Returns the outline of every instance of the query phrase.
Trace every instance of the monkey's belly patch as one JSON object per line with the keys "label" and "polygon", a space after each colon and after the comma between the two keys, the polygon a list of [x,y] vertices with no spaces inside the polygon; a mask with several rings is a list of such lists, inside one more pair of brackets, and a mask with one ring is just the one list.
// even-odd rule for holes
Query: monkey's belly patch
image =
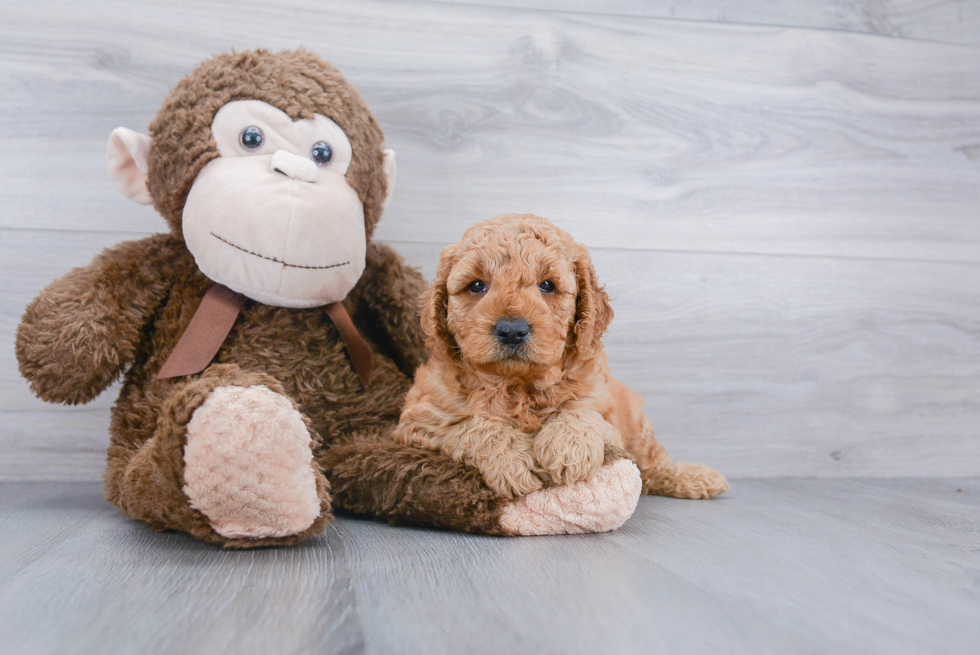
{"label": "monkey's belly patch", "polygon": [[233,243],[212,232],[210,234],[220,241],[238,250],[250,255],[288,267],[294,268],[314,270],[321,270],[335,268],[342,266],[349,265],[349,261],[335,264],[320,266],[313,266],[293,264],[280,260],[276,258],[263,255],[244,248]]}
{"label": "monkey's belly patch", "polygon": [[500,522],[504,529],[516,535],[545,535],[591,533],[612,531],[622,526],[635,510],[642,488],[642,480],[638,469],[634,463],[624,458],[604,466],[591,478],[574,484],[550,487],[523,496],[505,506]]}
{"label": "monkey's belly patch", "polygon": [[283,537],[301,532],[310,526],[320,514],[309,432],[301,416],[287,398],[263,386],[245,387],[228,386],[217,388],[195,412],[188,426],[185,450],[184,491],[193,507],[205,515],[216,532],[227,538]]}

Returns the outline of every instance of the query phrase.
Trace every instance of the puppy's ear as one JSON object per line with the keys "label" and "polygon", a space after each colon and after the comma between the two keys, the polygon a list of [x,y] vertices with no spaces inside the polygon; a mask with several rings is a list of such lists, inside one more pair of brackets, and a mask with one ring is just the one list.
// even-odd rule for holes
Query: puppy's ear
{"label": "puppy's ear", "polygon": [[455,245],[449,245],[442,250],[434,281],[428,292],[423,296],[421,318],[421,324],[426,336],[426,344],[431,352],[441,354],[451,358],[457,348],[455,340],[449,331],[447,323],[448,302],[449,296],[447,286],[447,280],[455,260]]}
{"label": "puppy's ear", "polygon": [[577,293],[575,322],[572,328],[572,346],[574,355],[581,359],[589,359],[601,350],[601,339],[613,317],[613,312],[608,296],[603,287],[599,285],[589,254],[584,246],[575,244],[573,254],[578,289]]}

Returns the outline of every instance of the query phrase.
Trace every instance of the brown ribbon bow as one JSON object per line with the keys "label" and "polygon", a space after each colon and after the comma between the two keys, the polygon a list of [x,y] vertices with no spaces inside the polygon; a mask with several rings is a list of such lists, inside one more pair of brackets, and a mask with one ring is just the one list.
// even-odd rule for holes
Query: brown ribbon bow
{"label": "brown ribbon bow", "polygon": [[[155,379],[165,379],[199,373],[210,364],[230,332],[247,297],[215,282],[207,291],[193,317]],[[364,387],[367,388],[372,370],[372,360],[369,348],[340,301],[326,305],[325,310],[343,340],[356,372]]]}

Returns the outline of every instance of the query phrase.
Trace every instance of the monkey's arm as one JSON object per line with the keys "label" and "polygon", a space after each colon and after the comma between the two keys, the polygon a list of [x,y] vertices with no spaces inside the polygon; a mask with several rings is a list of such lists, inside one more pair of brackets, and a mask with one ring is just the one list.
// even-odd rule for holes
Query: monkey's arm
{"label": "monkey's arm", "polygon": [[391,438],[383,435],[361,434],[331,446],[319,460],[329,480],[335,508],[387,520],[393,524],[415,524],[462,531],[492,534],[509,534],[500,521],[507,502],[489,489],[478,470],[439,453],[413,446],[396,444]]}
{"label": "monkey's arm", "polygon": [[145,324],[166,296],[169,285],[164,276],[169,267],[165,261],[174,255],[173,239],[168,235],[156,235],[139,241],[124,242],[103,251],[90,265],[75,269],[43,290],[27,307],[17,332],[15,348],[21,374],[27,379],[36,395],[45,401],[76,404],[89,402],[111,384],[133,358],[140,342]]}
{"label": "monkey's arm", "polygon": [[499,496],[487,486],[478,470],[438,452],[396,443],[384,432],[376,435],[361,434],[333,445],[317,458],[329,479],[335,509],[385,519],[394,524],[417,524],[447,529],[507,536],[602,532],[618,528],[634,512],[642,487],[639,471],[626,451],[606,446],[604,465],[592,478],[572,485],[548,486],[511,501]]}
{"label": "monkey's arm", "polygon": [[388,245],[379,243],[370,243],[367,250],[367,264],[364,275],[358,286],[357,306],[359,315],[363,311],[372,330],[371,336],[380,346],[385,348],[405,374],[412,378],[417,367],[425,361],[427,354],[419,318],[419,298],[429,288],[420,272],[406,263],[403,257]]}

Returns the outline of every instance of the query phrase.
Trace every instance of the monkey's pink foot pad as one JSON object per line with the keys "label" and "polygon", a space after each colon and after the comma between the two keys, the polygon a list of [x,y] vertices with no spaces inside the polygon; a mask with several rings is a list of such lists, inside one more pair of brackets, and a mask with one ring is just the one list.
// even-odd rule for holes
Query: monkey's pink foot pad
{"label": "monkey's pink foot pad", "polygon": [[283,537],[301,532],[310,526],[321,513],[312,463],[311,438],[303,418],[286,397],[263,386],[242,387],[226,386],[217,388],[194,413],[187,429],[187,442],[184,452],[184,491],[193,507],[205,515],[216,532],[227,538]]}
{"label": "monkey's pink foot pad", "polygon": [[642,482],[639,470],[632,461],[621,459],[603,466],[592,478],[571,485],[555,486],[536,491],[521,497],[506,506],[501,519],[502,526],[508,531],[516,535],[542,535],[573,534],[610,531],[619,528],[634,513],[642,488]]}

